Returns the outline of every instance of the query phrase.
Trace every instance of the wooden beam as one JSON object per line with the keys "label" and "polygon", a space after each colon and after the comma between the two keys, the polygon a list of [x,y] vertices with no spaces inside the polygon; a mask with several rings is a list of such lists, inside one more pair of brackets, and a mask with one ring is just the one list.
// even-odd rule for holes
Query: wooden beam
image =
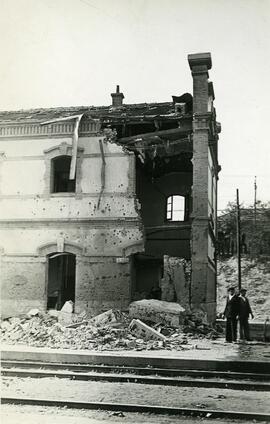
{"label": "wooden beam", "polygon": [[80,118],[83,115],[69,115],[71,116],[57,118],[47,121],[40,123],[40,125],[48,125],[54,123],[55,123],[63,121],[67,121]]}
{"label": "wooden beam", "polygon": [[103,142],[100,138],[99,143],[102,160],[101,175],[101,188],[99,196],[97,205],[97,209],[99,209],[100,205],[101,198],[104,190],[105,188],[105,170],[106,164],[104,151]]}
{"label": "wooden beam", "polygon": [[70,168],[69,179],[73,180],[75,178],[76,168],[77,155],[78,145],[78,134],[79,126],[82,116],[83,118],[83,113],[79,115],[73,115],[66,117],[56,118],[52,120],[41,123],[40,125],[48,125],[56,122],[67,121],[75,119],[75,123],[73,135],[72,150],[72,154]]}
{"label": "wooden beam", "polygon": [[75,178],[76,168],[77,157],[78,147],[78,135],[79,125],[83,114],[81,115],[79,115],[76,119],[74,130],[72,148],[72,154],[70,168],[70,173],[69,177],[71,180]]}
{"label": "wooden beam", "polygon": [[141,141],[152,138],[166,137],[180,135],[191,133],[192,133],[192,129],[182,128],[173,128],[175,129],[163,130],[148,133],[140,134],[129,137],[125,137],[121,138],[118,140],[120,143],[124,143],[129,144],[139,141]]}

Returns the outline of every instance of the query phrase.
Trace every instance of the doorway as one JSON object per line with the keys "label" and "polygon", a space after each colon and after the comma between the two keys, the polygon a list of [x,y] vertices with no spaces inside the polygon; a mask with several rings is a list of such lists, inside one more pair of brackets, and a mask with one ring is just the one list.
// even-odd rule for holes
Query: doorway
{"label": "doorway", "polygon": [[160,283],[163,276],[163,259],[156,257],[151,257],[141,253],[133,255],[132,270],[132,300],[136,300],[148,298],[158,298],[161,293],[157,294],[160,288]]}
{"label": "doorway", "polygon": [[63,306],[65,302],[71,300],[74,304],[75,300],[75,286],[76,264],[76,255],[69,253],[64,252],[60,254],[56,252],[48,255],[48,274],[47,305],[47,309],[53,309],[60,310]]}

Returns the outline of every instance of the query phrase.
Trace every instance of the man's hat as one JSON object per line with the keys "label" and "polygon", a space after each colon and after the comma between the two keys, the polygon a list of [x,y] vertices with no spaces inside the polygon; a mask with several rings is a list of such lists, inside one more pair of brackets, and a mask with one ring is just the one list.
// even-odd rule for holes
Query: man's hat
{"label": "man's hat", "polygon": [[246,293],[248,291],[246,289],[242,288],[240,289],[240,293]]}
{"label": "man's hat", "polygon": [[229,286],[228,291],[234,291],[235,289],[235,287],[230,287]]}

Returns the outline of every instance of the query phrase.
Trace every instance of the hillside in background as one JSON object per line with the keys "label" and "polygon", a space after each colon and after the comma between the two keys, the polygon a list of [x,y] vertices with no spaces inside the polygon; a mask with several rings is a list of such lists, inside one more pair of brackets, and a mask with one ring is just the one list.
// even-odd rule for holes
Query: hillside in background
{"label": "hillside in background", "polygon": [[[264,203],[257,201],[257,209],[242,207],[240,209],[241,232],[240,247],[241,253],[250,255],[253,257],[258,257],[261,255],[266,255],[270,256],[270,202]],[[227,209],[218,218],[218,237],[217,252],[219,257],[224,258],[235,255],[237,251],[237,208],[235,203],[229,203]]]}
{"label": "hillside in background", "polygon": [[[242,287],[247,289],[247,297],[248,297],[256,320],[265,320],[268,316],[270,319],[270,257],[260,257],[253,260],[250,257],[246,256],[242,258]],[[238,284],[237,259],[235,256],[228,258],[220,258],[218,261],[217,288],[217,313],[223,313],[225,304],[228,287],[233,286],[237,288]]]}

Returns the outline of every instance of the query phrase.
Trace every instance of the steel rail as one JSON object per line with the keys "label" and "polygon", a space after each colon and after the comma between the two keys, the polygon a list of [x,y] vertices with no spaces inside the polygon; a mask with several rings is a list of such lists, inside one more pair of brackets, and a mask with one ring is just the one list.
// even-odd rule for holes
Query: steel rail
{"label": "steel rail", "polygon": [[115,383],[117,382],[167,386],[190,387],[220,388],[225,389],[252,391],[270,391],[270,383],[250,381],[223,381],[212,379],[192,379],[160,377],[154,376],[126,375],[114,374],[84,373],[64,372],[60,371],[22,370],[17,369],[13,370],[2,369],[2,376],[10,377],[29,378],[52,378],[67,379],[83,381],[103,381]]}
{"label": "steel rail", "polygon": [[76,372],[90,372],[90,371],[106,373],[126,373],[146,375],[150,375],[172,377],[188,376],[206,378],[225,378],[229,380],[243,380],[270,381],[270,374],[264,373],[235,372],[231,371],[217,371],[211,370],[207,371],[203,370],[159,368],[155,367],[139,367],[103,365],[76,364],[64,363],[54,363],[35,361],[25,361],[3,360],[1,362],[3,368],[34,368],[53,370],[62,370]]}
{"label": "steel rail", "polygon": [[154,405],[128,404],[99,402],[83,402],[63,400],[55,400],[36,398],[2,397],[2,404],[25,405],[33,405],[53,407],[60,407],[78,409],[105,410],[112,411],[134,412],[141,413],[149,413],[167,415],[175,415],[196,416],[210,418],[218,418],[241,419],[247,421],[247,420],[268,421],[270,420],[270,414],[264,413],[247,412],[206,409],[201,409],[181,407],[170,407]]}

